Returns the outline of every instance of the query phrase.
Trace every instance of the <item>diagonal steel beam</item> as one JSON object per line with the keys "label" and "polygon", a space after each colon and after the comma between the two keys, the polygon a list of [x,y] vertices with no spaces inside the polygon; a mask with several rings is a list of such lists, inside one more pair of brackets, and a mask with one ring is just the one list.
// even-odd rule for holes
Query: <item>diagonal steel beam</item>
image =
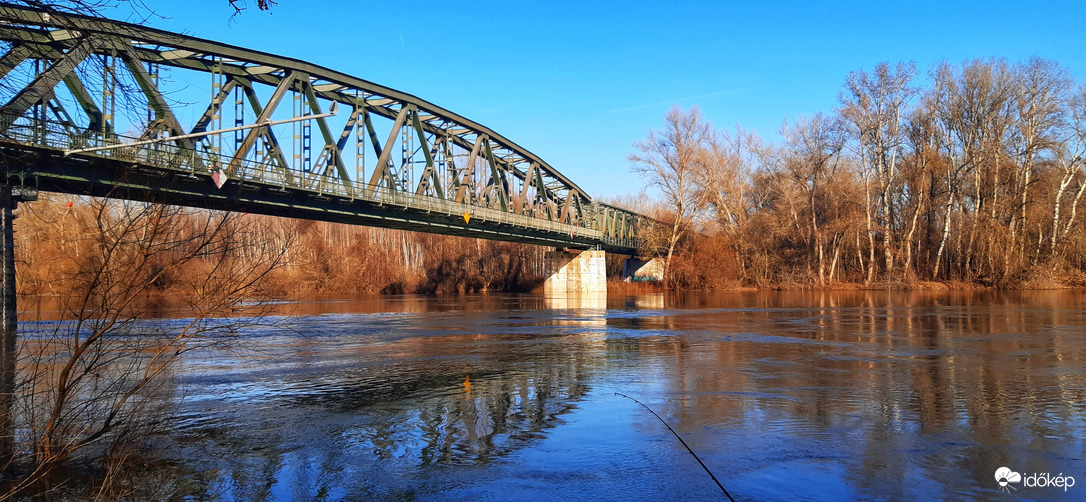
{"label": "diagonal steel beam", "polygon": [[472,183],[476,169],[476,164],[482,144],[487,137],[483,135],[476,139],[469,155],[468,160],[467,168],[464,173],[463,178],[458,189],[456,197],[456,202],[464,202],[469,188],[474,188]]}
{"label": "diagonal steel beam", "polygon": [[424,194],[428,186],[431,181],[438,197],[444,200],[445,196],[439,178],[437,174],[433,157],[425,137],[425,133],[419,119],[417,111],[411,116],[413,127],[419,140],[426,164],[426,168],[422,174],[416,190],[416,194]]}
{"label": "diagonal steel beam", "polygon": [[113,131],[113,125],[105,121],[105,116],[91,95],[77,75],[73,73],[64,78],[64,83],[78,103],[89,120],[88,130],[93,131]]}
{"label": "diagonal steel beam", "polygon": [[[378,159],[380,159],[383,155],[384,149],[378,137],[369,112],[369,109],[363,103],[362,115],[362,119],[372,147]],[[381,170],[381,167],[374,167],[375,171],[374,175],[377,176],[377,171]],[[361,172],[357,180],[361,182],[363,177]],[[364,192],[367,189],[363,188]]]}
{"label": "diagonal steel beam", "polygon": [[484,147],[485,157],[490,167],[492,189],[497,190],[497,198],[499,199],[501,210],[507,212],[509,211],[509,196],[508,183],[504,175],[499,172],[498,166],[494,156],[489,137],[485,140]]}
{"label": "diagonal steel beam", "polygon": [[[444,139],[440,137],[433,137],[434,142],[432,146],[425,137],[425,133],[423,133],[419,150],[423,151],[424,159],[429,158],[427,165],[420,177],[419,182],[416,186],[416,194],[426,194],[434,185],[441,186],[439,164],[437,160],[439,151],[441,150]],[[444,194],[435,192],[434,196],[444,199]]]}
{"label": "diagonal steel beam", "polygon": [[[338,175],[345,188],[349,189],[350,176],[348,174],[342,160],[342,150],[333,139],[330,129],[324,116],[315,119],[325,143],[321,156],[329,156],[332,160],[320,175],[327,176],[328,167],[335,166]],[[311,84],[307,78],[302,84],[303,92],[311,110],[314,115],[324,115]]]}
{"label": "diagonal steel beam", "polygon": [[[391,145],[395,142],[397,137],[400,133],[408,117],[413,111],[413,105],[406,105],[400,111],[394,123],[387,140],[380,149],[380,154],[373,174],[369,182],[370,189],[375,189],[379,181],[383,179],[386,180],[389,190],[396,191],[392,177]],[[367,121],[367,126],[371,125]],[[377,144],[375,141],[375,148]]]}
{"label": "diagonal steel beam", "polygon": [[364,124],[368,135],[371,141],[372,148],[374,149],[375,155],[379,158],[383,151],[382,146],[378,137],[370,115],[367,109],[364,108],[362,114]]}
{"label": "diagonal steel beam", "polygon": [[[250,88],[246,88],[246,93],[257,114],[256,123],[267,122],[282,100],[288,90],[292,88],[297,77],[297,72],[292,72],[288,77],[283,79],[276,88],[266,104],[262,106],[256,100],[256,95]],[[257,127],[247,133],[240,146],[230,161],[227,174],[231,174],[240,169],[243,159],[249,154],[259,137],[264,136],[271,139],[275,148],[281,152],[278,146],[278,141],[267,127]],[[293,179],[289,172],[285,159],[280,159],[283,163],[282,168],[289,183],[293,185]]]}
{"label": "diagonal steel beam", "polygon": [[573,198],[574,208],[573,216],[575,216],[575,220],[570,222],[574,224],[588,228],[589,226],[587,219],[586,211],[578,194],[571,192],[571,197]]}
{"label": "diagonal steel beam", "polygon": [[67,110],[60,101],[56,97],[54,93],[47,99],[45,101],[46,108],[52,113],[57,122],[61,124],[71,133],[79,132],[80,128],[72,119]]}
{"label": "diagonal steel beam", "polygon": [[548,218],[552,220],[554,216],[550,206],[550,199],[548,195],[548,191],[544,183],[542,176],[542,169],[536,169],[534,181],[535,181],[537,189],[537,195],[542,198],[542,203],[547,210]]}
{"label": "diagonal steel beam", "polygon": [[[364,100],[360,100],[353,108],[334,147],[338,153],[337,157],[342,157],[342,153],[345,149],[357,127],[360,136],[364,127],[363,116],[365,113],[365,107]],[[364,161],[356,161],[356,166],[355,181],[360,181],[363,175],[363,167]],[[351,179],[348,177],[344,177],[346,187],[349,192],[354,192],[356,187],[347,183]],[[364,156],[364,150],[360,153]]]}
{"label": "diagonal steel beam", "polygon": [[[168,103],[152,80],[141,60],[127,47],[119,55],[155,112],[156,120],[162,123],[169,134],[179,136],[187,133],[177,119]],[[182,148],[194,150],[194,144],[191,138],[176,140],[177,145]],[[152,127],[149,123],[148,130]]]}
{"label": "diagonal steel beam", "polygon": [[[84,38],[60,59],[52,63],[45,71],[40,74],[27,86],[21,90],[6,104],[0,108],[0,115],[11,117],[20,117],[28,110],[51,94],[58,83],[71,74],[75,67],[91,55],[94,49],[94,44],[90,38]],[[3,119],[0,123],[0,132],[5,132],[9,129],[13,121]]]}
{"label": "diagonal steel beam", "polygon": [[570,215],[571,205],[575,196],[573,192],[568,191],[560,213],[559,218],[559,222],[564,223],[573,223],[571,218],[568,222],[567,219]]}
{"label": "diagonal steel beam", "polygon": [[8,74],[17,67],[31,55],[32,51],[26,44],[16,44],[2,57],[0,57],[0,79],[4,78]]}
{"label": "diagonal steel beam", "polygon": [[[221,112],[222,105],[225,101],[231,91],[238,85],[245,85],[238,78],[228,76],[216,96],[213,97],[203,113],[189,132],[191,134],[205,132],[211,123],[215,115]],[[196,141],[203,141],[206,137],[201,138],[196,138]]]}
{"label": "diagonal steel beam", "polygon": [[336,148],[341,152],[345,149],[355,127],[358,127],[362,121],[362,117],[364,110],[364,104],[354,107],[354,108],[346,123],[336,144]]}
{"label": "diagonal steel beam", "polygon": [[[283,177],[285,183],[291,186],[295,186],[295,180],[285,156],[276,137],[272,132],[269,127],[258,127],[251,130],[258,132],[258,138],[263,140],[268,149],[262,160],[271,157],[279,168],[280,173]],[[255,115],[260,116],[264,110],[255,91],[250,87],[246,87],[243,85],[242,89]]]}
{"label": "diagonal steel beam", "polygon": [[532,162],[529,166],[522,184],[522,188],[519,196],[519,200],[515,206],[514,211],[518,214],[523,214],[527,204],[527,193],[531,185],[532,180],[537,167],[536,163]]}

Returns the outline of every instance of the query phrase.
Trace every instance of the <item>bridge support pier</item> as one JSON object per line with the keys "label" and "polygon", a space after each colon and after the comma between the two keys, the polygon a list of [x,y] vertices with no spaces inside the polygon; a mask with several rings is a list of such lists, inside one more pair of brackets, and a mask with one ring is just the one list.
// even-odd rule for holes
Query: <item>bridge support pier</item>
{"label": "bridge support pier", "polygon": [[625,260],[622,275],[623,280],[640,280],[659,281],[663,280],[664,266],[664,262],[663,258],[656,257],[645,260],[640,258],[633,257]]}
{"label": "bridge support pier", "polygon": [[545,253],[547,268],[546,272],[548,276],[544,284],[544,294],[549,295],[559,295],[589,293],[607,293],[605,252],[601,250],[587,250],[583,251],[573,250],[558,250]]}
{"label": "bridge support pier", "polygon": [[0,463],[6,463],[14,458],[14,418],[13,414],[16,350],[17,310],[15,280],[14,234],[13,227],[16,199],[12,195],[12,188],[10,184],[0,184],[0,233],[4,242],[0,245],[0,311],[0,336],[2,340],[0,344]]}

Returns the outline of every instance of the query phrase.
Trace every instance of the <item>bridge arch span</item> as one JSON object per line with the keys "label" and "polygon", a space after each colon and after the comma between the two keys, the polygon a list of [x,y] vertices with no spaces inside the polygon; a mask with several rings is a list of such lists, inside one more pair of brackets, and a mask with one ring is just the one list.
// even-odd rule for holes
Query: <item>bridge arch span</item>
{"label": "bridge arch span", "polygon": [[135,199],[576,248],[598,248],[630,255],[641,243],[641,228],[652,223],[639,214],[597,202],[549,163],[495,131],[421,98],[304,61],[117,21],[0,5],[0,160],[17,197],[41,190]]}

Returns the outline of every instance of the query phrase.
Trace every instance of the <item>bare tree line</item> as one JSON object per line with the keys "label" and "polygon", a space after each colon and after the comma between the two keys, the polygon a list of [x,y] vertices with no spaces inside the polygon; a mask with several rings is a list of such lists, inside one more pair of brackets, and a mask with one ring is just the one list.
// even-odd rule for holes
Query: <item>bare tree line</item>
{"label": "bare tree line", "polygon": [[[317,294],[438,293],[498,291],[528,291],[541,284],[545,266],[544,253],[548,248],[536,246],[307,220],[297,220],[252,214],[231,213],[230,224],[261,229],[257,231],[231,232],[236,258],[254,266],[260,266],[265,248],[279,249],[283,254],[276,267],[261,278],[259,286],[266,294],[287,297]],[[93,232],[87,231],[86,222],[97,219],[94,208],[107,202],[98,199],[42,193],[40,201],[20,204],[16,241],[19,294],[68,296],[77,289],[71,279],[83,273],[86,257],[95,254]],[[143,291],[148,296],[187,294],[183,281],[196,272],[175,267],[158,276],[153,284],[145,285]],[[194,225],[185,218],[175,218],[172,223],[189,227]],[[204,215],[206,211],[185,209],[184,215]]]}
{"label": "bare tree line", "polygon": [[[669,257],[678,245],[696,249],[698,239],[727,238],[731,252],[717,263],[736,270],[735,280],[748,285],[823,285],[846,282],[899,286],[915,285],[921,281],[961,281],[1001,287],[1082,284],[1086,267],[1083,226],[1077,213],[1086,187],[1086,89],[1055,62],[1035,58],[1015,65],[995,58],[933,67],[922,85],[914,63],[879,64],[870,73],[861,70],[849,74],[839,94],[839,107],[832,113],[790,120],[781,127],[779,144],[768,144],[750,130],[715,130],[697,108],[686,111],[674,107],[666,116],[664,129],[634,145],[633,165],[664,197],[657,216],[672,223],[651,245],[652,250]],[[714,286],[687,276],[673,280],[692,286]]]}

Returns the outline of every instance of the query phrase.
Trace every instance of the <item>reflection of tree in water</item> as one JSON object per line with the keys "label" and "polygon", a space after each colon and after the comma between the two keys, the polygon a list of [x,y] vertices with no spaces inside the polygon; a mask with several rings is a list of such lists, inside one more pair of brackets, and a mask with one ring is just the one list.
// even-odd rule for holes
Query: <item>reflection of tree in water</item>
{"label": "reflection of tree in water", "polygon": [[462,382],[434,390],[436,395],[409,399],[407,408],[398,405],[394,412],[372,425],[364,425],[345,433],[354,448],[371,449],[376,456],[422,467],[434,464],[464,464],[487,463],[510,452],[532,440],[545,437],[544,431],[562,423],[560,416],[573,410],[589,389],[582,384],[584,369],[575,364],[569,367],[555,368],[540,368],[526,372],[518,371],[475,378],[465,377]]}
{"label": "reflection of tree in water", "polygon": [[[223,396],[215,389],[179,421],[179,432],[164,441],[178,493],[239,500],[339,498],[384,499],[414,497],[421,479],[431,482],[452,468],[487,465],[547,436],[590,390],[585,383],[601,360],[591,353],[601,341],[597,334],[583,334],[587,315],[547,315],[536,318],[527,313],[476,319],[476,313],[439,313],[417,316],[365,317],[369,331],[398,331],[382,340],[350,341],[367,337],[369,332],[355,331],[309,342],[293,340],[294,348],[313,356],[272,369],[258,361],[240,375],[195,383],[195,389],[224,388]],[[457,326],[481,326],[484,332],[470,332]]]}
{"label": "reflection of tree in water", "polygon": [[444,466],[485,465],[545,437],[548,430],[562,423],[561,416],[572,411],[589,389],[580,383],[585,369],[578,362],[563,368],[540,368],[468,379],[431,379],[386,389],[385,398],[404,390],[400,400],[373,402],[362,408],[353,407],[362,401],[341,404],[332,410],[320,408],[332,404],[331,399],[304,399],[255,410],[231,426],[199,426],[163,440],[161,447],[171,457],[148,465],[146,471],[135,476],[145,487],[136,493],[160,498],[163,493],[212,499],[255,500],[283,500],[336,499],[348,494],[366,499],[411,498],[415,488],[410,482],[397,489],[396,477],[408,478]]}
{"label": "reflection of tree in water", "polygon": [[[641,328],[652,323],[687,333],[684,337],[633,340],[643,354],[667,360],[675,408],[664,411],[675,417],[679,430],[707,443],[720,440],[702,432],[705,424],[721,424],[719,430],[757,431],[753,439],[745,439],[742,448],[761,449],[766,458],[786,463],[793,458],[858,458],[859,462],[847,460],[849,483],[871,497],[918,498],[908,485],[886,480],[919,469],[932,484],[921,493],[953,499],[986,487],[996,466],[1017,462],[1037,472],[1066,472],[1079,446],[1086,395],[1086,346],[1083,342],[1082,294],[1063,292],[953,293],[857,293],[772,294],[758,310],[725,304],[692,317],[679,309],[674,320],[641,321]],[[713,326],[722,334],[688,346],[692,327]],[[778,444],[769,438],[788,436]]]}

